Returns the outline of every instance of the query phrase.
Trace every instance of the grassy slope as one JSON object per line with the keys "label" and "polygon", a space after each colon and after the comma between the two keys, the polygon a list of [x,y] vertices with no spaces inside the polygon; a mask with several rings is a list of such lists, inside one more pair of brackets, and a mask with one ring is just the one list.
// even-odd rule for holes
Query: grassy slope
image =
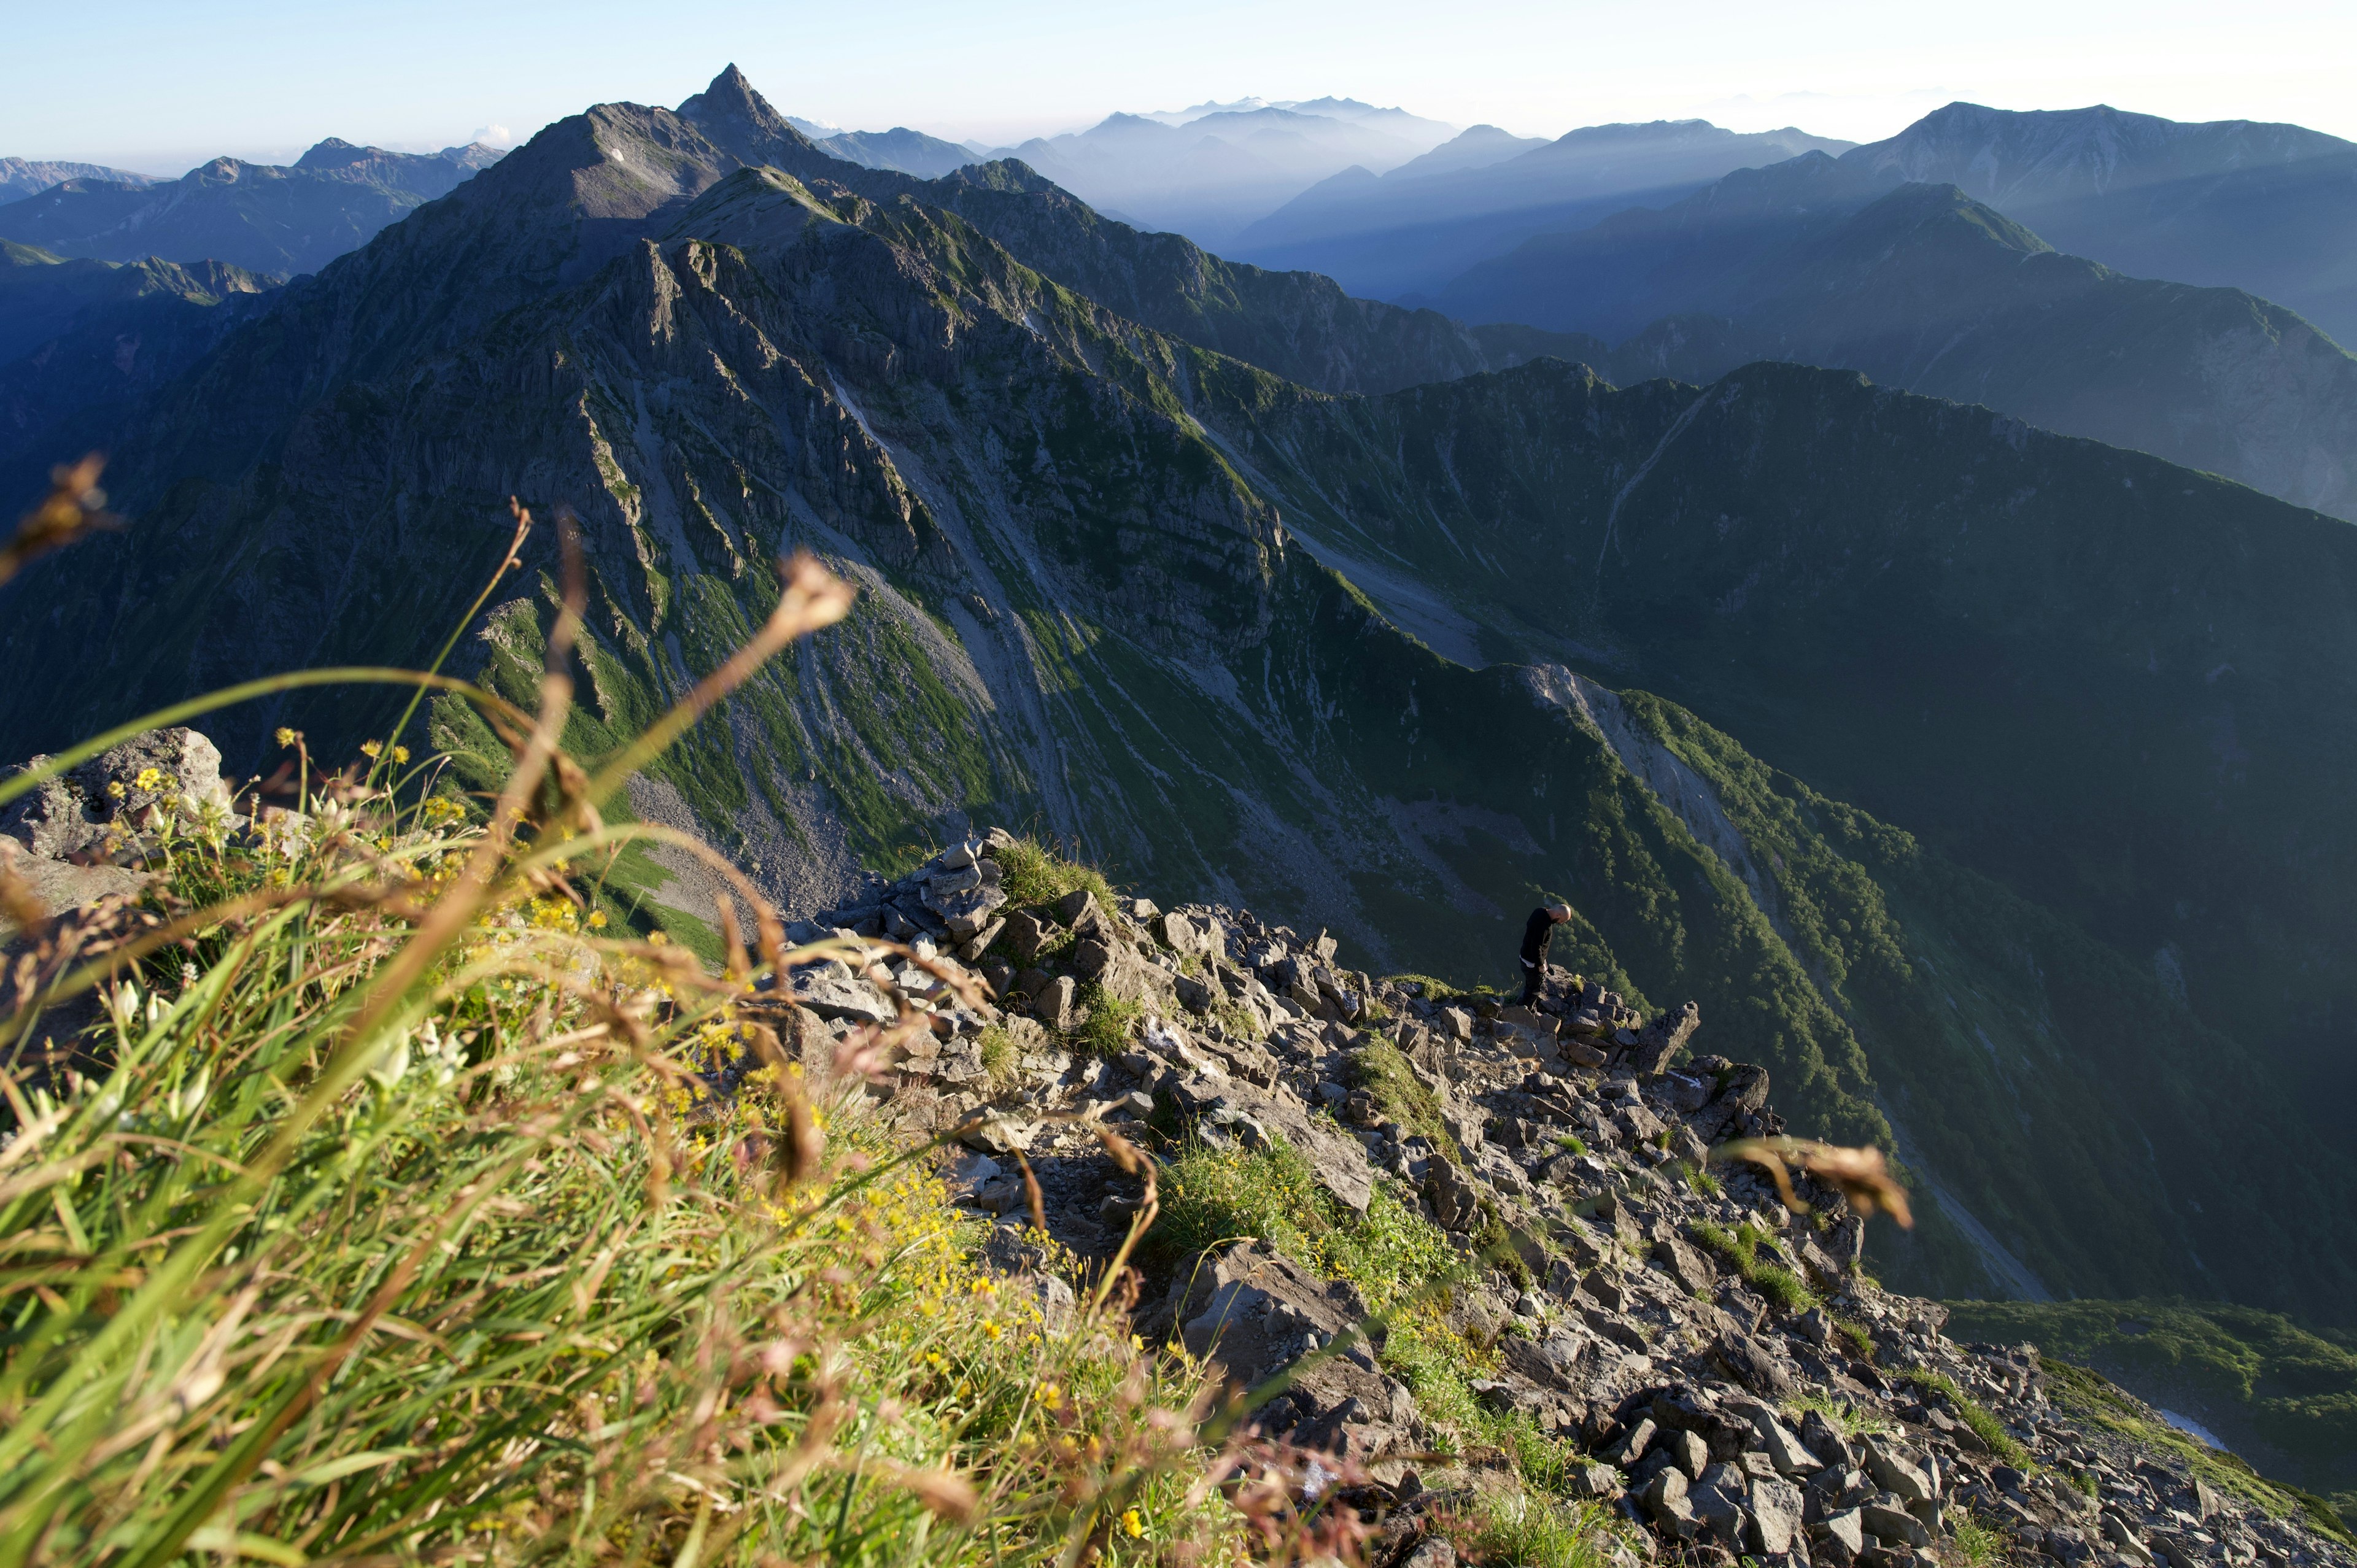
{"label": "grassy slope", "polygon": [[2345,1519],[2357,1519],[2357,1348],[2344,1333],[2310,1333],[2281,1316],[2227,1304],[2175,1298],[2031,1304],[1972,1301],[1951,1304],[1950,1333],[1956,1337],[2002,1343],[2033,1340],[2055,1356],[2093,1367],[2148,1402],[2195,1418],[2255,1465],[2327,1498]]}

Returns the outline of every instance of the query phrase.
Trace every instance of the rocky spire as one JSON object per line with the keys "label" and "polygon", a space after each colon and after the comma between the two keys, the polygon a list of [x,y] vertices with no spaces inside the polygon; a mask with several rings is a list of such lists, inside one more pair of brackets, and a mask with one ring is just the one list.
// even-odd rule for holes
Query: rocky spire
{"label": "rocky spire", "polygon": [[791,171],[806,166],[810,158],[833,162],[759,93],[741,70],[732,62],[700,93],[683,101],[676,113],[717,145],[750,165],[780,166]]}

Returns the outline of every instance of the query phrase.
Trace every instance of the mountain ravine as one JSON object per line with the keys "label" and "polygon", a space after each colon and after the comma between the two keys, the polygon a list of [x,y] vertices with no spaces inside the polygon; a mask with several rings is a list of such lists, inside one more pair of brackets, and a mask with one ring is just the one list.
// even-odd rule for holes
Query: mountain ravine
{"label": "mountain ravine", "polygon": [[[1663,381],[1618,392],[1556,360],[1366,398],[1315,392],[1115,314],[926,197],[976,188],[828,166],[731,74],[683,113],[609,104],[558,126],[282,297],[137,412],[110,479],[134,526],[38,567],[8,592],[0,755],[27,756],[177,695],[292,665],[426,661],[506,544],[506,498],[579,512],[592,586],[579,745],[592,754],[645,721],[743,638],[774,596],[770,558],[795,546],[823,551],[863,585],[854,616],[746,686],[645,779],[640,809],[683,812],[804,912],[985,820],[1022,822],[1084,845],[1121,875],[1336,932],[1358,967],[1507,977],[1518,921],[1543,889],[1579,909],[1555,956],[1646,1008],[1695,1002],[1725,1048],[1769,1066],[1796,1129],[1900,1144],[1954,1205],[1883,1260],[1894,1277],[1952,1294],[2023,1280],[2056,1294],[2221,1293],[2324,1317],[2346,1315],[2357,1220],[2334,1131],[2296,1114],[2292,1069],[2185,1006],[2056,883],[2043,906],[1766,760],[1795,735],[1839,778],[1877,780],[1826,741],[1839,684],[1779,710],[1722,697],[1713,629],[1746,591],[1711,551],[1720,515],[1798,518],[1785,561],[1840,624],[1784,637],[1795,682],[1916,605],[1867,592],[1889,572],[1920,585],[1927,550],[2008,610],[1990,637],[2037,632],[2035,585],[2154,513],[2111,503],[2140,485],[2174,530],[2329,598],[2321,520],[2156,462],[1793,367],[1754,368],[1705,393]],[[211,722],[232,767],[261,767],[282,723],[331,749],[384,731],[391,704],[365,692],[260,705]],[[538,667],[554,565],[544,528],[523,580],[467,638],[468,668],[511,688]],[[1447,659],[1380,610],[1382,574],[1411,564],[1429,582],[1432,639],[1467,642]],[[1636,677],[1772,724],[1755,743],[1631,685]],[[432,733],[481,777],[504,752],[447,704]],[[1522,584],[1486,621],[1466,607],[1480,573]],[[2107,647],[2143,636],[2131,593],[2105,613]],[[1305,547],[1294,519],[1326,550],[1365,557],[1367,588]],[[800,160],[802,174],[750,166],[724,142]],[[1622,660],[1618,693],[1573,675]],[[2216,982],[2190,943],[2184,971],[2198,995]],[[1912,483],[1948,499],[1885,508]],[[1884,650],[1898,691],[1916,653]]]}

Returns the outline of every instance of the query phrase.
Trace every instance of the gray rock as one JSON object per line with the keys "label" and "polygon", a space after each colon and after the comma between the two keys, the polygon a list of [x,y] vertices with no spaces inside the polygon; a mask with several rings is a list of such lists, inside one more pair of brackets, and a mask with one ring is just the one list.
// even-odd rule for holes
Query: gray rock
{"label": "gray rock", "polygon": [[1810,1530],[1813,1549],[1811,1560],[1837,1568],[1853,1562],[1867,1547],[1861,1509],[1853,1508],[1829,1514]]}
{"label": "gray rock", "polygon": [[1922,1522],[1905,1509],[1879,1501],[1868,1501],[1858,1510],[1865,1533],[1879,1541],[1928,1549],[1932,1542],[1931,1534]]}
{"label": "gray rock", "polygon": [[1640,1503],[1663,1533],[1681,1541],[1694,1541],[1700,1533],[1700,1524],[1687,1498],[1688,1482],[1684,1474],[1672,1466],[1657,1474],[1638,1495]]}
{"label": "gray rock", "polygon": [[1857,1448],[1834,1427],[1819,1411],[1812,1410],[1804,1417],[1799,1436],[1812,1455],[1826,1466],[1840,1470],[1858,1469],[1861,1457]]}
{"label": "gray rock", "polygon": [[1436,1219],[1444,1230],[1461,1232],[1469,1229],[1480,1220],[1480,1189],[1444,1155],[1433,1155],[1424,1186],[1424,1195],[1432,1207]]}
{"label": "gray rock", "polygon": [[1780,1399],[1789,1396],[1792,1389],[1791,1376],[1762,1342],[1749,1334],[1724,1335],[1713,1348],[1714,1359],[1724,1371],[1763,1398]]}
{"label": "gray rock", "polygon": [[1641,1418],[1629,1431],[1620,1442],[1604,1452],[1604,1457],[1616,1467],[1625,1470],[1635,1465],[1652,1444],[1658,1430],[1655,1423],[1649,1417]]}
{"label": "gray rock", "polygon": [[1708,1292],[1717,1283],[1717,1270],[1695,1249],[1675,1235],[1664,1235],[1654,1242],[1652,1256],[1687,1293]]}
{"label": "gray rock", "polygon": [[1673,1463],[1691,1479],[1698,1478],[1709,1463],[1709,1446],[1701,1436],[1692,1430],[1680,1430],[1671,1433],[1663,1442],[1663,1449],[1670,1455]]}
{"label": "gray rock", "polygon": [[1742,1491],[1707,1483],[1691,1487],[1686,1502],[1705,1531],[1729,1548],[1739,1548],[1744,1541],[1749,1516]]}
{"label": "gray rock", "polygon": [[1458,1560],[1454,1547],[1447,1538],[1437,1534],[1429,1534],[1425,1537],[1409,1554],[1400,1561],[1399,1568],[1455,1568]]}
{"label": "gray rock", "polygon": [[2107,1509],[2102,1516],[2102,1527],[2105,1537],[2120,1552],[2143,1568],[2155,1568],[2155,1560],[2152,1552],[2123,1517]]}
{"label": "gray rock", "polygon": [[1634,1036],[1631,1062],[1641,1075],[1661,1074],[1693,1036],[1699,1025],[1698,1005],[1691,1001],[1674,1013],[1667,1014],[1647,1025]]}
{"label": "gray rock", "polygon": [[1570,1488],[1575,1496],[1596,1499],[1608,1499],[1620,1495],[1622,1489],[1620,1474],[1608,1464],[1592,1463],[1582,1467],[1570,1477]]}
{"label": "gray rock", "polygon": [[1936,1495],[1929,1477],[1923,1470],[1882,1439],[1869,1439],[1866,1446],[1865,1466],[1877,1483],[1894,1494],[1904,1503],[1931,1502]]}
{"label": "gray rock", "polygon": [[867,1023],[887,1023],[899,1016],[894,1004],[869,983],[854,975],[846,966],[831,961],[793,970],[790,994],[794,1002],[824,1019]]}
{"label": "gray rock", "polygon": [[1073,946],[1070,960],[1072,969],[1083,979],[1099,980],[1112,965],[1114,959],[1113,948],[1099,938],[1090,937],[1078,940]]}
{"label": "gray rock", "polygon": [[1788,1477],[1811,1475],[1824,1467],[1824,1464],[1769,1408],[1754,1404],[1744,1411],[1761,1445],[1761,1450],[1780,1476]]}
{"label": "gray rock", "polygon": [[1032,1016],[1049,1028],[1059,1033],[1067,1033],[1077,1027],[1079,1020],[1076,1001],[1078,986],[1071,976],[1059,976],[1049,980],[1043,988],[1033,994],[1031,1007]]}
{"label": "gray rock", "polygon": [[[35,858],[59,860],[86,853],[102,856],[131,846],[167,810],[185,820],[208,812],[235,823],[231,793],[221,775],[221,756],[208,737],[184,725],[145,733],[102,753],[0,808],[0,836],[14,838]],[[4,770],[10,777],[49,761],[38,755],[21,768]]]}
{"label": "gray rock", "polygon": [[1002,939],[1007,950],[1018,963],[1028,965],[1035,961],[1049,940],[1052,929],[1031,912],[1020,911],[1006,918]]}
{"label": "gray rock", "polygon": [[1747,1544],[1753,1552],[1774,1557],[1791,1551],[1801,1534],[1805,1502],[1800,1488],[1784,1480],[1759,1480],[1750,1487],[1750,1536]]}

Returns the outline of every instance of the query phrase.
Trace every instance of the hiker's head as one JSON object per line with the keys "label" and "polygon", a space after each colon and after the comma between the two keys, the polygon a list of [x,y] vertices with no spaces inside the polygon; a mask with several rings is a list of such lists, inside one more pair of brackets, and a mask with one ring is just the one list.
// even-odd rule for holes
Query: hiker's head
{"label": "hiker's head", "polygon": [[1558,902],[1546,906],[1547,911],[1553,920],[1558,924],[1567,921],[1572,916],[1573,912],[1568,904]]}

